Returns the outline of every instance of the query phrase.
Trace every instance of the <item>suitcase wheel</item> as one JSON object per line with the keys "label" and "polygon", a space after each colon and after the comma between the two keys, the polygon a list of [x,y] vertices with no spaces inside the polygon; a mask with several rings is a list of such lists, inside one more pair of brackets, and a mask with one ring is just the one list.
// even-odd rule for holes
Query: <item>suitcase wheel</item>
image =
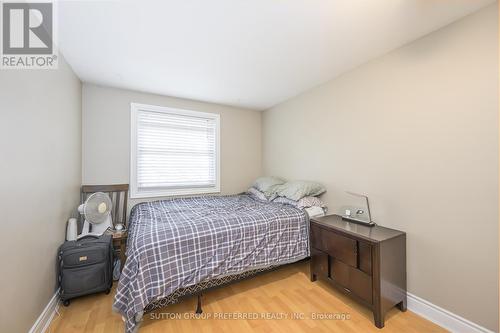
{"label": "suitcase wheel", "polygon": [[69,307],[70,301],[71,300],[64,300],[63,303],[63,305],[67,307],[68,305]]}
{"label": "suitcase wheel", "polygon": [[106,296],[107,295],[110,293],[111,289],[106,289],[105,292]]}

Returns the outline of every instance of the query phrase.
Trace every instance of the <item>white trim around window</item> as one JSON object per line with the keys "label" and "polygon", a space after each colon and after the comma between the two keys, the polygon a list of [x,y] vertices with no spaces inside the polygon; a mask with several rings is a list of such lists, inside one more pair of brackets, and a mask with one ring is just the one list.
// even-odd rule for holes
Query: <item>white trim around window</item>
{"label": "white trim around window", "polygon": [[[131,103],[130,180],[130,198],[143,198],[169,196],[207,194],[220,192],[220,114],[209,113],[136,103]],[[198,145],[198,131],[202,131],[207,140],[202,139]],[[182,172],[188,168],[194,168],[193,175],[197,175],[196,180],[191,176],[191,172]],[[188,129],[183,132],[183,127]],[[186,160],[195,162],[184,162]]]}

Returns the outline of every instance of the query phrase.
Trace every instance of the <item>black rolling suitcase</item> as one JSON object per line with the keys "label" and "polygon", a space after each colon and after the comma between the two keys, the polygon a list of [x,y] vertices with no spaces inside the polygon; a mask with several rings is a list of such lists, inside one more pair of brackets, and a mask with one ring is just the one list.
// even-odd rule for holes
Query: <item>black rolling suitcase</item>
{"label": "black rolling suitcase", "polygon": [[68,306],[71,299],[81,296],[94,293],[103,292],[109,293],[111,289],[113,280],[112,272],[113,270],[113,256],[112,235],[103,235],[97,238],[93,236],[88,236],[75,241],[68,241],[61,245],[58,256],[59,264],[58,266],[59,270],[58,279],[60,290],[60,297],[64,305]]}

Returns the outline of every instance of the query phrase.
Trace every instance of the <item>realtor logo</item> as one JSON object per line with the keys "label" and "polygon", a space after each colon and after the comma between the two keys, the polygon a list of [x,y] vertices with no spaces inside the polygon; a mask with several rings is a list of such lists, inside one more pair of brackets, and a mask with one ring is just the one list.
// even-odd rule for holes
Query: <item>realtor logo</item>
{"label": "realtor logo", "polygon": [[1,69],[52,69],[57,68],[57,56],[54,52],[54,12],[53,3],[49,2],[34,2],[30,3],[22,2],[2,2],[2,50]]}

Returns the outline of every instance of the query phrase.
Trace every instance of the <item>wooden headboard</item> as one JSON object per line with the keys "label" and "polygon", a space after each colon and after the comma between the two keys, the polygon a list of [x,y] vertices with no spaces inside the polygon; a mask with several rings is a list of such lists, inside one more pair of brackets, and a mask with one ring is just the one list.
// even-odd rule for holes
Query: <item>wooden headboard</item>
{"label": "wooden headboard", "polygon": [[[112,219],[114,225],[120,223],[127,227],[127,205],[129,185],[127,184],[117,184],[113,185],[82,185],[81,189],[80,200],[83,204],[90,194],[97,192],[102,192],[108,194],[112,202],[112,209],[111,213]],[[83,224],[82,217],[80,218],[80,224]]]}

